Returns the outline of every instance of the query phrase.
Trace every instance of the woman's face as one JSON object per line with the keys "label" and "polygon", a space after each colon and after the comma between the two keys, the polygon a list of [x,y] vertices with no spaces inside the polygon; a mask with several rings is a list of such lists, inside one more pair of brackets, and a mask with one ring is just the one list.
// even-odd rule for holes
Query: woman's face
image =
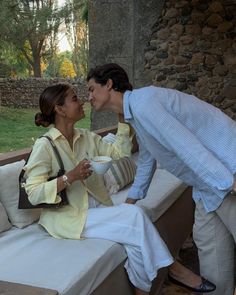
{"label": "woman's face", "polygon": [[67,92],[67,96],[66,96],[64,105],[62,107],[63,111],[65,115],[65,119],[70,120],[73,122],[76,122],[84,118],[85,116],[83,105],[84,104],[78,97],[74,90],[70,88]]}

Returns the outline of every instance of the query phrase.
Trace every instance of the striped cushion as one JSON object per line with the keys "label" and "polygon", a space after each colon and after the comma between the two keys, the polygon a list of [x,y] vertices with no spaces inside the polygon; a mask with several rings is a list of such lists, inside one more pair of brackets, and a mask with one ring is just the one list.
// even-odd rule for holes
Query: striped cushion
{"label": "striped cushion", "polygon": [[113,194],[116,193],[124,187],[132,182],[133,182],[136,171],[136,165],[133,159],[132,159],[128,157],[125,157],[118,160],[114,161],[113,162],[111,168],[105,173],[104,178],[105,184],[109,194]]}

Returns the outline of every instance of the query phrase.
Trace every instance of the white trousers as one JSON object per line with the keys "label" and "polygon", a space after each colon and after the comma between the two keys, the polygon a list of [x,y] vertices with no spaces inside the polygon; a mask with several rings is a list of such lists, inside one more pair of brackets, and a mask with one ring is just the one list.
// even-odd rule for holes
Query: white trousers
{"label": "white trousers", "polygon": [[117,206],[109,207],[100,206],[96,208],[89,208],[87,219],[82,235],[85,238],[97,238],[110,240],[122,244],[125,248],[128,257],[125,266],[127,272],[130,280],[134,286],[146,292],[150,291],[152,280],[157,276],[158,269],[170,265],[173,261],[171,254],[152,223],[149,218],[142,209],[137,206],[128,204],[122,204]]}
{"label": "white trousers", "polygon": [[195,217],[195,222],[193,232],[194,239],[197,246],[200,263],[200,274],[216,284],[216,290],[210,294],[213,295],[234,295],[234,252],[236,237],[236,196],[227,195],[220,207],[215,212],[206,213],[201,201],[196,204]]}

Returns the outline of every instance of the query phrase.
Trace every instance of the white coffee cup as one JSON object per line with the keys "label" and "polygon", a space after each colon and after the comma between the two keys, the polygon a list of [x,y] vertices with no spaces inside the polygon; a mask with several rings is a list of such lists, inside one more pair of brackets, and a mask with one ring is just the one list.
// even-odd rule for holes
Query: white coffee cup
{"label": "white coffee cup", "polygon": [[94,172],[98,174],[102,174],[106,173],[106,171],[110,168],[112,161],[112,159],[110,157],[106,156],[94,156],[90,161],[91,167]]}

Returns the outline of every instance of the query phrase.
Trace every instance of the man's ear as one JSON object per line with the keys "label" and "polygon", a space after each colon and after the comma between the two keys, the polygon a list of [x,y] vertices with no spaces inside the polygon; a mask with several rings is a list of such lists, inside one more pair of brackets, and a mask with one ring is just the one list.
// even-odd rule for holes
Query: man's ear
{"label": "man's ear", "polygon": [[110,90],[113,88],[113,83],[112,79],[108,79],[106,85],[107,89]]}

